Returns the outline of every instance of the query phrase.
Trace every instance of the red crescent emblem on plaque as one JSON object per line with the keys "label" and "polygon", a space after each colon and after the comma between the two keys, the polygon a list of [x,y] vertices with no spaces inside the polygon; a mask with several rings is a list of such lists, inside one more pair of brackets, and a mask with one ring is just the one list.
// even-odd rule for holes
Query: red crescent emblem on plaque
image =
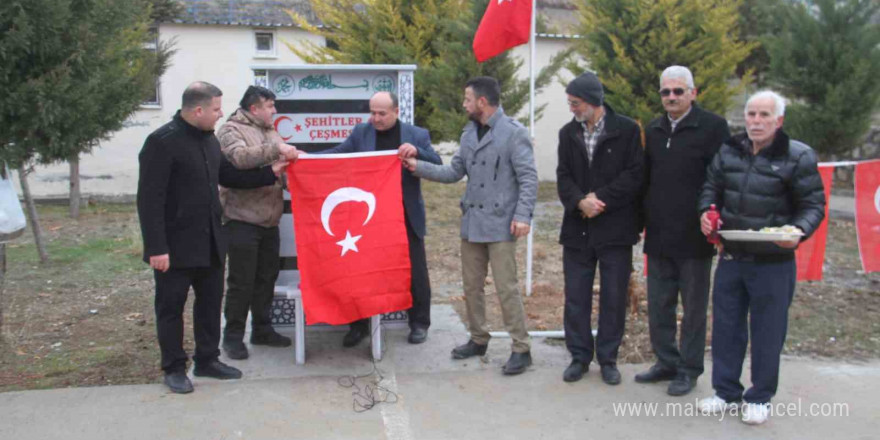
{"label": "red crescent emblem on plaque", "polygon": [[292,138],[294,134],[292,134],[288,136],[284,136],[279,129],[279,127],[280,123],[284,120],[291,121],[289,122],[293,123],[292,119],[287,116],[281,116],[276,119],[274,123],[274,127],[275,129],[279,134],[285,142]]}

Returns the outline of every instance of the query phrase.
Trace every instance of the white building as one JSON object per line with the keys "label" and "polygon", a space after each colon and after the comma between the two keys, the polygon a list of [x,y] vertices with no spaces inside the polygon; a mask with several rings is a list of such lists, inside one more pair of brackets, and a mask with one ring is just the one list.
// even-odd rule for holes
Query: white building
{"label": "white building", "polygon": [[[285,43],[296,44],[305,39],[324,45],[324,39],[295,27],[285,10],[293,10],[311,21],[316,20],[307,0],[248,0],[230,1],[208,0],[180,0],[184,7],[181,17],[173,22],[158,24],[158,38],[162,41],[173,41],[176,50],[169,68],[158,84],[156,97],[147,103],[125,123],[125,128],[111,136],[90,154],[80,158],[81,190],[84,195],[132,195],[136,192],[138,175],[137,156],[147,135],[171,119],[180,106],[180,98],[185,87],[194,80],[203,80],[215,84],[224,92],[223,109],[225,115],[231,114],[248,85],[254,83],[251,66],[290,65],[304,63],[286,47]],[[536,99],[538,105],[548,103],[542,119],[536,123],[536,157],[540,180],[555,180],[557,131],[571,117],[565,102],[564,88],[555,80]],[[29,177],[35,196],[67,196],[69,187],[67,163],[39,168]],[[553,55],[567,46],[571,40],[567,37],[541,34],[537,40],[537,68],[544,66]],[[573,15],[567,0],[540,0],[539,14],[553,21],[570,19]],[[528,76],[528,44],[513,49],[513,54],[525,61],[519,75],[522,79]],[[415,93],[418,94],[419,84],[415,84]]]}

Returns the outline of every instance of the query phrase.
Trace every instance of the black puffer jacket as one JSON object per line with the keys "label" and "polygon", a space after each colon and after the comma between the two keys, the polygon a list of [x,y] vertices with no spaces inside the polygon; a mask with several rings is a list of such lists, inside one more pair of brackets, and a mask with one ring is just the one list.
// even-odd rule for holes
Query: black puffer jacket
{"label": "black puffer jacket", "polygon": [[[791,139],[780,129],[772,144],[753,156],[751,143],[745,134],[735,136],[723,145],[707,170],[707,177],[699,202],[699,212],[705,212],[713,202],[721,212],[722,230],[759,230],[764,227],[795,225],[805,233],[804,240],[812,234],[824,218],[825,200],[822,181],[818,172],[816,154],[811,148],[800,142]],[[725,251],[735,255],[753,255],[774,258],[793,258],[794,250],[783,248],[769,242],[745,242],[724,240]]]}

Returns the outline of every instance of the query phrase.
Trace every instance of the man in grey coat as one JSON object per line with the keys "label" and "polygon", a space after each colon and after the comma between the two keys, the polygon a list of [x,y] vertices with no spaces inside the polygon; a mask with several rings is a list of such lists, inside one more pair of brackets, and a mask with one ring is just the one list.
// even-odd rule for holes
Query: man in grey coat
{"label": "man in grey coat", "polygon": [[537,175],[532,147],[526,127],[505,114],[500,106],[500,86],[493,77],[478,77],[467,81],[463,106],[471,121],[464,128],[459,148],[448,166],[433,164],[413,158],[402,158],[406,167],[418,177],[439,182],[454,183],[468,175],[466,190],[461,200],[461,248],[462,274],[471,339],[465,344],[452,349],[452,358],[461,359],[485,355],[490,337],[485,321],[484,286],[490,264],[501,305],[503,320],[512,340],[512,354],[503,369],[504,375],[522,374],[531,363],[529,335],[526,330],[523,302],[518,288],[515,257],[516,239],[529,233],[537,192]]}

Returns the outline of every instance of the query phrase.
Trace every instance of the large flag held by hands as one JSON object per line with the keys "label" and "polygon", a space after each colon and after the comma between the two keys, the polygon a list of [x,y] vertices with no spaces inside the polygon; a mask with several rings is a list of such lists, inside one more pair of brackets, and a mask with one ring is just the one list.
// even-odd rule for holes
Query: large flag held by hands
{"label": "large flag held by hands", "polygon": [[401,163],[394,152],[329,155],[304,155],[288,169],[288,185],[290,189],[304,312],[308,323],[343,324],[378,314],[411,308],[411,276],[408,243],[403,210],[401,179]]}
{"label": "large flag held by hands", "polygon": [[508,49],[528,42],[530,38],[532,6],[532,0],[490,0],[487,8],[476,32],[473,43],[473,49],[477,61],[483,62],[503,52]]}

